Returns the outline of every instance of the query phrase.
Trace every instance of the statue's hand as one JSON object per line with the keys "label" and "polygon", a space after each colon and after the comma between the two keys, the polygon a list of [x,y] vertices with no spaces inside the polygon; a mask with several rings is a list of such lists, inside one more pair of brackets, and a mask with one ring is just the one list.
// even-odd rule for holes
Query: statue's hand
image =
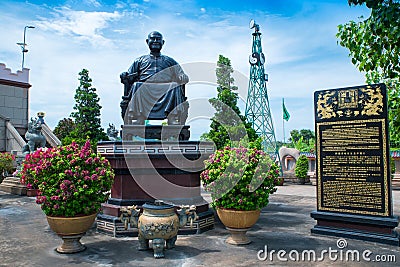
{"label": "statue's hand", "polygon": [[120,74],[121,83],[125,83],[128,79],[129,73],[128,72],[124,72]]}
{"label": "statue's hand", "polygon": [[182,74],[177,78],[179,78],[179,82],[182,84],[185,84],[189,82],[189,78],[186,74]]}

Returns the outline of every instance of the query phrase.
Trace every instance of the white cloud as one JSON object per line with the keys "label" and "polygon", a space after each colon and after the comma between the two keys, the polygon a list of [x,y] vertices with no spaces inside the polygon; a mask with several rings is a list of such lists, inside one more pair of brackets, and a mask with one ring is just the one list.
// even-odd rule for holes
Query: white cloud
{"label": "white cloud", "polygon": [[112,13],[106,12],[96,12],[76,11],[66,7],[56,9],[53,13],[53,18],[47,18],[43,17],[35,24],[43,30],[51,30],[61,35],[69,35],[83,40],[84,41],[89,42],[97,46],[107,44],[111,41],[104,37],[101,32],[102,29],[106,28],[109,21],[121,19],[122,15],[116,11]]}
{"label": "white cloud", "polygon": [[95,0],[86,0],[83,2],[88,3],[86,4],[99,8],[97,7],[101,7],[101,3]]}

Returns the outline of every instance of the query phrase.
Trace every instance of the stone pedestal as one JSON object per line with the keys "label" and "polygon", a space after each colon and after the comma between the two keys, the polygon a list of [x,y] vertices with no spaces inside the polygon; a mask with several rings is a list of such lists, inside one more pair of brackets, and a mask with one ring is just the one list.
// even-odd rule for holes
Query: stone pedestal
{"label": "stone pedestal", "polygon": [[122,139],[126,141],[132,141],[136,138],[141,138],[149,140],[153,140],[157,139],[158,140],[169,141],[173,140],[177,141],[178,140],[185,141],[189,140],[190,136],[190,132],[189,130],[190,126],[186,125],[127,125],[123,125],[122,135]]}
{"label": "stone pedestal", "polygon": [[111,141],[98,143],[98,152],[109,160],[116,174],[114,184],[111,190],[111,196],[107,203],[102,205],[103,212],[98,216],[97,223],[98,231],[116,236],[137,236],[137,229],[131,229],[125,230],[123,224],[119,219],[121,207],[136,205],[140,206],[147,202],[151,203],[156,199],[160,199],[177,207],[181,205],[195,205],[199,220],[195,222],[192,228],[188,225],[180,229],[180,234],[190,234],[199,233],[213,228],[214,222],[213,212],[209,209],[208,202],[204,200],[200,193],[200,174],[204,167],[203,162],[214,150],[213,144],[209,142],[187,141],[174,142],[170,141],[150,141]]}

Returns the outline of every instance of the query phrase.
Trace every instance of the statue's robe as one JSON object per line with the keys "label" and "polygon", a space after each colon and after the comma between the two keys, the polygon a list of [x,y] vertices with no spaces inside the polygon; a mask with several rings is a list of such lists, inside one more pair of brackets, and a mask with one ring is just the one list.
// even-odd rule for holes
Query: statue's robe
{"label": "statue's robe", "polygon": [[[156,56],[150,54],[142,56],[135,60],[129,69],[128,73],[135,76],[135,81],[131,86],[128,96],[130,100],[128,108],[129,116],[135,118],[142,117],[150,119],[163,119],[170,114],[178,116],[182,112],[184,112],[184,106],[182,104],[185,100],[184,84],[188,82],[188,78],[175,60],[167,56],[162,55]],[[179,79],[183,76],[183,80]]]}

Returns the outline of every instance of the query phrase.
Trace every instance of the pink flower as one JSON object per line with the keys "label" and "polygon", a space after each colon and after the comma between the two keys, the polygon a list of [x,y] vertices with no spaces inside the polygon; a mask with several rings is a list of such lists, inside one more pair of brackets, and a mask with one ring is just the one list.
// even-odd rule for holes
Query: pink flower
{"label": "pink flower", "polygon": [[[70,145],[49,149],[38,150],[33,153],[28,155],[22,165],[22,170],[17,175],[24,184],[29,188],[41,188],[36,201],[42,208],[46,215],[57,216],[68,214],[73,217],[76,214],[84,214],[87,212],[92,212],[97,208],[89,208],[92,206],[96,207],[98,202],[104,202],[107,197],[106,192],[109,191],[114,177],[109,162],[103,157],[96,156],[90,148],[90,143],[88,140],[82,148],[74,142]],[[59,180],[60,176],[66,180]],[[0,153],[0,160],[3,154]]]}

